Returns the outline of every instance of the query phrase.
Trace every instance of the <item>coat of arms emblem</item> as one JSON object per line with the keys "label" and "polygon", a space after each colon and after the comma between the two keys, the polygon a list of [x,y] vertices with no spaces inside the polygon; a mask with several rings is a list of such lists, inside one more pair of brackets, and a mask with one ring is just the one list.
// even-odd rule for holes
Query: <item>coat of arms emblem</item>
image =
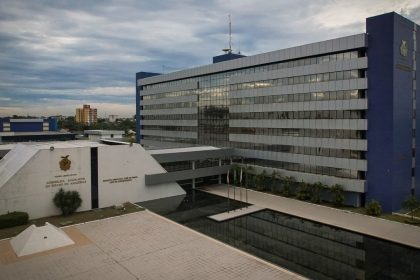
{"label": "coat of arms emblem", "polygon": [[407,46],[407,42],[403,40],[401,41],[400,50],[400,54],[405,57],[407,56],[408,51]]}
{"label": "coat of arms emblem", "polygon": [[64,156],[60,157],[62,158],[59,163],[60,167],[61,170],[65,171],[69,170],[71,165],[71,161],[68,159],[69,155]]}

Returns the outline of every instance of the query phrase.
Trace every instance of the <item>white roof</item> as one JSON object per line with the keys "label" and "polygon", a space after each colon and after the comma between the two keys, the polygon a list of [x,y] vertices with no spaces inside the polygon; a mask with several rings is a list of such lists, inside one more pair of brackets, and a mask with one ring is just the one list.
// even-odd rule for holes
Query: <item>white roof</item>
{"label": "white roof", "polygon": [[9,151],[0,161],[0,188],[15,174],[25,165],[28,160],[34,156],[37,152],[37,150],[31,147],[26,145],[18,144],[15,148]]}
{"label": "white roof", "polygon": [[10,242],[13,249],[18,257],[32,254],[41,252],[74,244],[74,241],[62,230],[47,222],[46,222],[45,226],[37,227],[34,225],[30,226],[18,235],[11,239]]}
{"label": "white roof", "polygon": [[50,147],[59,148],[74,148],[87,147],[91,147],[108,146],[97,142],[82,140],[75,140],[73,141],[62,141],[40,142],[28,142],[20,143],[17,145],[21,144],[24,145],[29,146],[37,150],[51,149],[50,148]]}
{"label": "white roof", "polygon": [[191,152],[204,151],[213,150],[217,150],[221,149],[216,147],[210,146],[199,146],[195,147],[191,147],[179,148],[161,149],[153,150],[148,150],[149,153],[153,155],[158,154],[180,153],[185,152]]}
{"label": "white roof", "polygon": [[124,131],[122,130],[86,130],[85,129],[84,134],[101,135],[120,134],[124,134]]}

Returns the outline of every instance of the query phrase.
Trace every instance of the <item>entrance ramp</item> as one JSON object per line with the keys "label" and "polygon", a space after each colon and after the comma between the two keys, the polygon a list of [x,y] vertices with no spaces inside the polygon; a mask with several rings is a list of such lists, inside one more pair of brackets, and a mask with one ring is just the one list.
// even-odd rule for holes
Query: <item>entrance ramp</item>
{"label": "entrance ramp", "polygon": [[209,216],[208,217],[208,218],[217,222],[221,222],[239,217],[247,215],[253,213],[261,211],[267,209],[256,205],[250,205],[250,206],[221,213]]}

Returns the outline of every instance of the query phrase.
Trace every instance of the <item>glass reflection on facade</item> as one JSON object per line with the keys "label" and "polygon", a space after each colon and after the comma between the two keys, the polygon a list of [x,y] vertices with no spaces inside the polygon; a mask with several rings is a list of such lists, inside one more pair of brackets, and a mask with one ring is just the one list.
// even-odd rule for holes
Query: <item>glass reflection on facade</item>
{"label": "glass reflection on facade", "polygon": [[141,205],[170,219],[256,256],[312,279],[376,279],[381,280],[420,279],[420,250],[326,225],[273,211],[266,210],[222,222],[216,222],[206,217],[244,206],[238,201],[227,202],[226,198],[192,190],[187,195],[179,206],[165,209],[164,206],[171,205],[171,198],[160,200],[138,203]]}

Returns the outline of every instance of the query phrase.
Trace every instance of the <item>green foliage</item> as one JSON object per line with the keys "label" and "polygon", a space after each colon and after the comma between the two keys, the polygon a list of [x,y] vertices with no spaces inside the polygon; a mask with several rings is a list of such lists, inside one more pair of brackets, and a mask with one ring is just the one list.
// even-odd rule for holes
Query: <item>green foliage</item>
{"label": "green foliage", "polygon": [[90,125],[80,123],[76,123],[75,118],[72,116],[58,121],[58,129],[67,129],[72,132],[76,131],[80,131],[92,129],[109,130],[124,130],[127,134],[128,130],[135,130],[135,120],[130,118],[120,119],[115,122],[110,122],[106,119],[99,118],[97,123]]}
{"label": "green foliage", "polygon": [[256,176],[256,189],[260,191],[262,191],[266,190],[266,183],[267,174],[266,170],[263,170],[261,173]]}
{"label": "green foliage", "polygon": [[332,200],[332,202],[334,205],[339,207],[343,205],[344,199],[344,193],[343,195],[344,190],[342,186],[337,184],[335,184],[330,188],[330,192]]}
{"label": "green foliage", "polygon": [[233,178],[233,184],[238,186],[240,183],[240,173],[241,167],[237,164],[233,164],[230,172],[232,174]]}
{"label": "green foliage", "polygon": [[276,192],[277,191],[278,179],[279,175],[277,171],[273,170],[271,175],[269,179],[269,185],[270,189],[272,192]]}
{"label": "green foliage", "polygon": [[292,193],[291,192],[292,187],[296,184],[296,181],[294,177],[290,176],[285,176],[287,177],[283,177],[281,181],[282,186],[282,190],[281,191],[282,195],[287,196],[285,197],[290,197]]}
{"label": "green foliage", "polygon": [[382,212],[382,208],[379,202],[375,200],[371,200],[366,206],[366,214],[372,216],[380,216]]}
{"label": "green foliage", "polygon": [[11,213],[0,215],[0,229],[5,228],[17,226],[27,224],[28,222],[29,217],[27,213],[25,212],[11,212]]}
{"label": "green foliage", "polygon": [[321,191],[327,187],[323,184],[324,183],[318,182],[315,183],[310,185],[311,198],[311,202],[318,203],[322,202],[321,201]]}
{"label": "green foliage", "polygon": [[254,168],[251,166],[247,166],[245,170],[244,171],[245,182],[245,186],[250,187],[252,187],[252,183],[254,175],[253,176]]}
{"label": "green foliage", "polygon": [[77,191],[64,191],[61,187],[60,189],[55,195],[53,199],[54,205],[61,209],[63,215],[65,216],[74,213],[80,206],[82,202],[82,198],[81,200],[80,195]]}
{"label": "green foliage", "polygon": [[411,220],[414,221],[414,210],[415,210],[420,207],[420,203],[414,195],[410,195],[403,201],[402,205],[403,209],[407,210],[410,212],[411,216]]}
{"label": "green foliage", "polygon": [[305,182],[300,182],[298,186],[298,190],[296,196],[299,200],[305,200],[305,201],[310,199],[311,197],[311,193],[310,184],[309,184]]}

